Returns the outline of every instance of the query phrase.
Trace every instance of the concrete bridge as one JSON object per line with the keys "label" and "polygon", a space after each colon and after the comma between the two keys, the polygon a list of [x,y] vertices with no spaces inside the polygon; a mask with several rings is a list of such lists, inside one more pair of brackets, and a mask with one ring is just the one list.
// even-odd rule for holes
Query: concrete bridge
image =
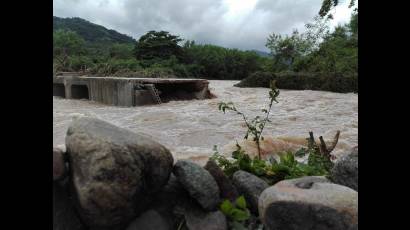
{"label": "concrete bridge", "polygon": [[209,81],[202,79],[142,78],[101,77],[96,77],[82,76],[71,73],[67,73],[60,76],[53,77],[53,96],[60,96],[69,99],[87,99],[109,105],[124,106],[136,106],[150,104],[156,104],[176,100],[204,99],[213,98],[208,87]]}

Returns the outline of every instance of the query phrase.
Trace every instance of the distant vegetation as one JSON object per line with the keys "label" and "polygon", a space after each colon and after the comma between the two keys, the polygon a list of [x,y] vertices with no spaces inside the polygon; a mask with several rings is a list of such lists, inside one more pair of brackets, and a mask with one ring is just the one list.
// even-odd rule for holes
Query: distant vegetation
{"label": "distant vegetation", "polygon": [[332,91],[337,92],[358,92],[358,13],[356,10],[352,15],[350,22],[345,25],[339,25],[331,33],[328,24],[328,19],[323,19],[318,16],[313,23],[306,25],[306,32],[301,34],[296,30],[290,35],[283,36],[276,34],[270,35],[266,45],[271,51],[273,58],[271,65],[263,72],[256,72],[243,80],[236,86],[243,87],[269,87],[269,80],[276,80],[278,88],[302,90],[306,89]]}
{"label": "distant vegetation", "polygon": [[242,51],[235,49],[228,49],[212,45],[198,45],[193,41],[182,42],[182,39],[165,31],[149,31],[136,41],[129,37],[79,18],[69,18],[65,19],[54,17],[54,30],[53,34],[54,46],[54,71],[80,71],[86,68],[93,74],[99,75],[161,77],[199,78],[216,79],[243,79],[253,72],[262,69],[263,65],[268,63],[268,59],[253,51]]}
{"label": "distant vegetation", "polygon": [[86,71],[90,74],[100,76],[117,76],[198,78],[228,80],[245,80],[237,85],[241,87],[269,87],[269,82],[273,79],[277,80],[277,87],[287,89],[304,89],[325,90],[339,92],[357,92],[357,59],[358,13],[355,11],[349,24],[337,26],[334,31],[330,32],[328,18],[316,17],[314,22],[306,25],[306,32],[300,33],[296,30],[290,35],[271,34],[267,39],[266,47],[270,49],[270,54],[257,51],[244,51],[236,49],[230,49],[208,44],[197,44],[193,41],[185,40],[166,31],[149,31],[137,40],[130,37],[79,18],[62,18],[54,17],[53,32],[54,58],[54,73],[61,71]]}

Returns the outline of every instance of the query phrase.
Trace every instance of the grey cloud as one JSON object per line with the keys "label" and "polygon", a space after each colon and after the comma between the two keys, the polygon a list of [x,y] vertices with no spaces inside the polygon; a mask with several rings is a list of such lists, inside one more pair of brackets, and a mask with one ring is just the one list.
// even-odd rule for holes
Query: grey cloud
{"label": "grey cloud", "polygon": [[62,17],[79,17],[129,35],[137,39],[146,32],[150,30],[165,30],[178,35],[185,39],[194,40],[198,43],[210,43],[231,48],[266,50],[265,44],[267,36],[272,33],[290,33],[293,28],[303,29],[303,25],[311,20],[317,13],[321,5],[322,0],[258,0],[254,8],[246,14],[232,20],[228,17],[229,9],[223,0],[105,0],[54,0],[54,15]]}
{"label": "grey cloud", "polygon": [[195,2],[188,0],[166,1],[159,1],[141,0],[137,1],[133,0],[127,0],[124,5],[125,10],[124,12],[127,16],[124,22],[124,27],[133,28],[133,33],[140,35],[149,30],[168,30],[175,33],[186,36],[192,35],[196,33],[202,33],[201,30],[208,32],[219,32],[218,23],[220,15],[223,15],[226,10],[222,6],[219,2],[208,0]]}

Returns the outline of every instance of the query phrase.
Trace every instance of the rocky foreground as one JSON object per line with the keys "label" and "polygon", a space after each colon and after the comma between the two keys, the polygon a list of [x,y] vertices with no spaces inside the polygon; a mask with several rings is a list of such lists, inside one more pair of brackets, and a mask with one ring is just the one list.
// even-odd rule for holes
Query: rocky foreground
{"label": "rocky foreground", "polygon": [[245,198],[247,205],[252,215],[251,219],[256,225],[250,225],[249,229],[257,229],[258,223],[262,223],[265,229],[281,230],[286,229],[302,230],[307,229],[337,229],[344,230],[357,229],[358,219],[358,176],[357,149],[336,163],[329,179],[322,177],[307,177],[281,181],[272,186],[256,176],[245,171],[237,171],[230,180],[212,160],[202,167],[190,161],[182,160],[175,162],[169,149],[141,134],[137,134],[97,119],[83,117],[73,121],[67,132],[66,141],[66,152],[53,148],[53,230],[136,230],[140,229],[149,230],[178,229],[184,222],[184,228],[192,230],[203,229],[228,230],[228,219],[219,209],[221,202],[226,199],[233,201],[242,194]]}

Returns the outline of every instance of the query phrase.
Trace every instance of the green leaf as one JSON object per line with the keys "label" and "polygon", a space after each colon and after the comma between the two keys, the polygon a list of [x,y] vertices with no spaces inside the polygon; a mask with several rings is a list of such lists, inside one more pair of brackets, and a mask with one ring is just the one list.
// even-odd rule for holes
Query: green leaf
{"label": "green leaf", "polygon": [[249,171],[248,172],[252,170],[251,161],[250,157],[248,156],[250,155],[244,155],[240,158],[239,163],[240,170],[241,169],[245,171]]}
{"label": "green leaf", "polygon": [[307,149],[303,148],[299,149],[299,150],[295,152],[295,156],[300,157],[302,157],[306,155],[307,153]]}
{"label": "green leaf", "polygon": [[246,201],[244,197],[245,196],[241,196],[237,198],[235,202],[236,206],[244,210],[246,209]]}
{"label": "green leaf", "polygon": [[231,210],[231,216],[233,220],[238,221],[244,221],[250,218],[250,216],[249,211],[245,211],[238,209],[235,208]]}
{"label": "green leaf", "polygon": [[255,169],[254,167],[253,173],[258,176],[262,176],[266,174],[265,171],[265,169],[264,168],[256,167]]}
{"label": "green leaf", "polygon": [[230,216],[233,209],[234,208],[232,204],[229,200],[226,200],[220,205],[220,209],[225,215]]}

